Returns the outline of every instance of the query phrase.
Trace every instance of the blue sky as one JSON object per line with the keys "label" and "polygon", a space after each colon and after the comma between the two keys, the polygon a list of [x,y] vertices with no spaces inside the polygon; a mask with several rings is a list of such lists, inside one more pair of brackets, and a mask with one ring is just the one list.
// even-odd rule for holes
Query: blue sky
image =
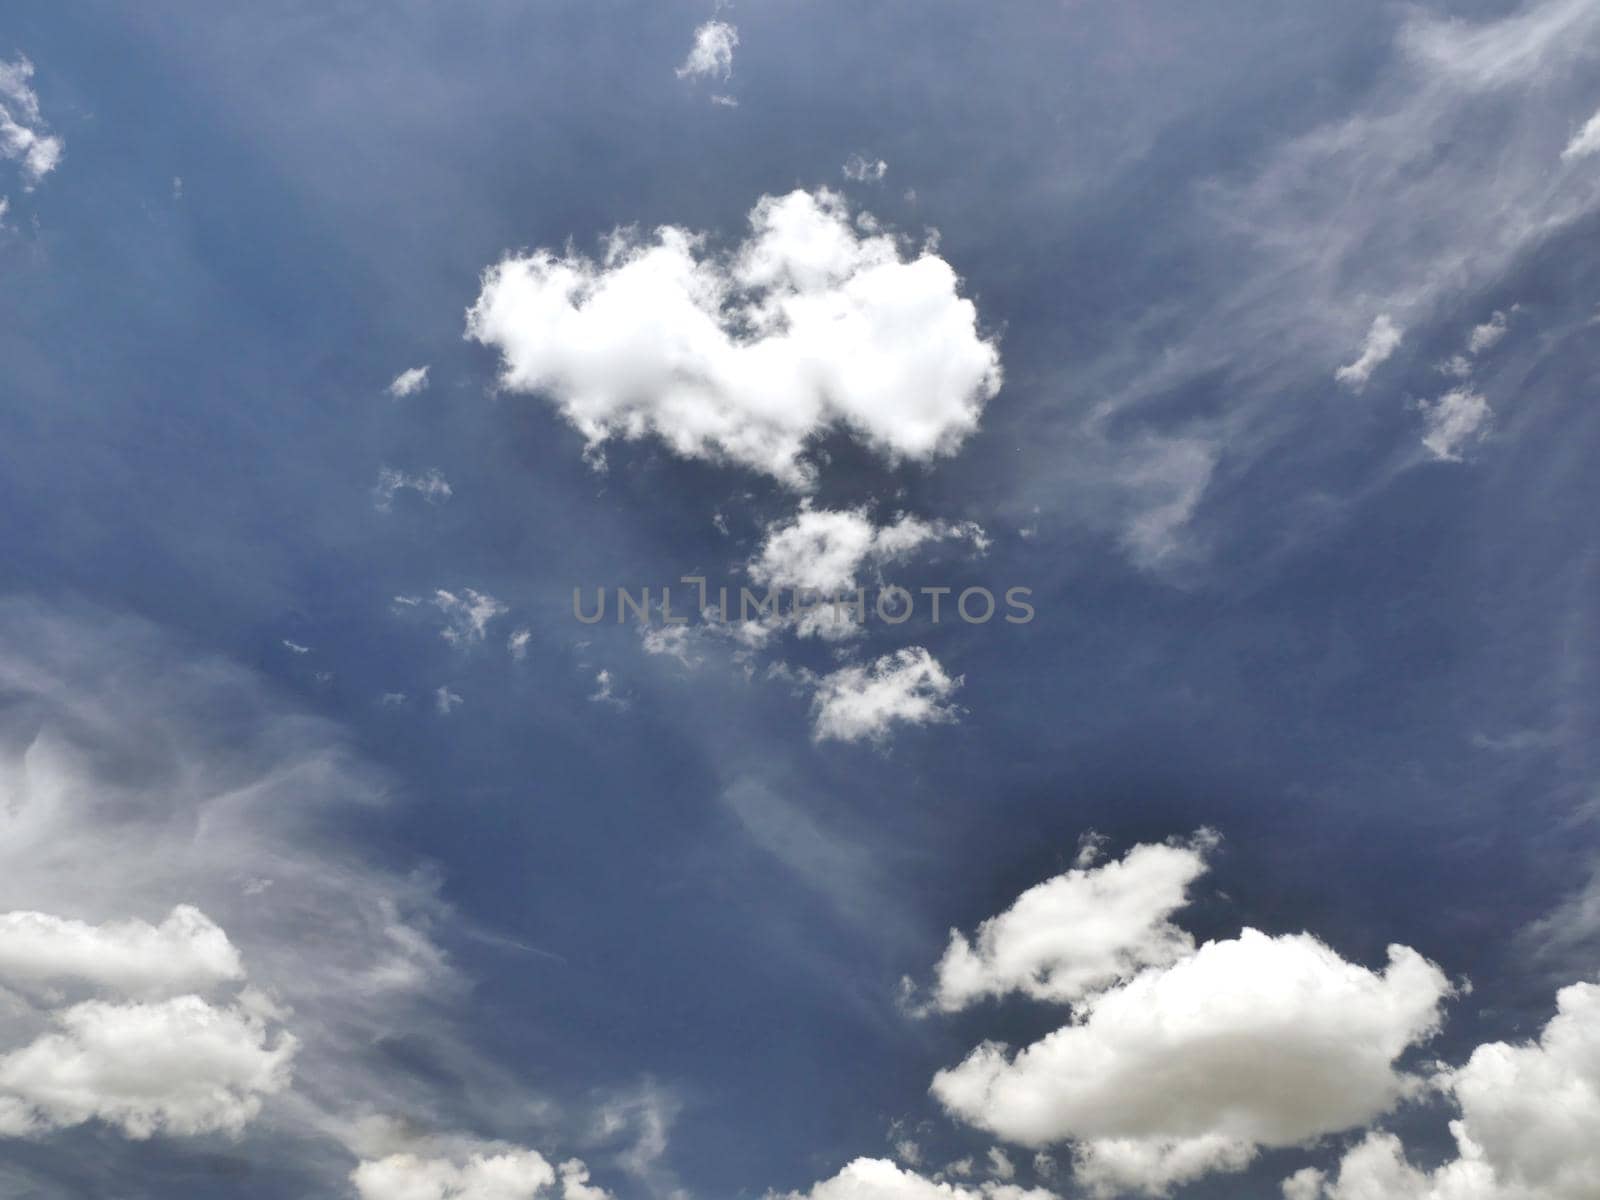
{"label": "blue sky", "polygon": [[[380,1200],[804,1197],[808,1200],[1009,1200],[1109,1196],[1578,1200],[1600,1179],[1596,839],[1600,303],[1600,10],[1574,0],[1446,4],[1090,3],[377,3],[146,6],[15,2],[0,17],[0,1182],[6,1197],[340,1197]],[[675,611],[693,609],[690,575],[722,587],[868,589],[864,622],[580,623],[572,590],[672,587]],[[1027,588],[1033,619],[970,624],[948,611],[963,590]],[[882,621],[870,606],[885,586],[950,589],[943,620]]]}

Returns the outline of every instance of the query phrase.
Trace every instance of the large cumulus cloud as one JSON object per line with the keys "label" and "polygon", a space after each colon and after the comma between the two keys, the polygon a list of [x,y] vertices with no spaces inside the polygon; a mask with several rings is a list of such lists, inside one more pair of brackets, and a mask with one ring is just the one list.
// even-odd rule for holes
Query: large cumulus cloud
{"label": "large cumulus cloud", "polygon": [[864,213],[854,218],[841,195],[823,189],[763,197],[751,211],[749,237],[728,253],[713,252],[705,236],[667,225],[646,236],[624,229],[612,234],[600,259],[542,249],[508,257],[485,272],[480,296],[467,316],[467,336],[501,352],[505,389],[545,394],[595,451],[611,438],[658,437],[680,456],[734,462],[798,487],[808,486],[816,472],[803,458],[810,442],[830,430],[845,430],[891,463],[952,453],[972,430],[1002,381],[997,345],[980,332],[974,303],[960,296],[954,268],[930,249],[907,253],[900,240]]}
{"label": "large cumulus cloud", "polygon": [[940,967],[936,1002],[948,1010],[1013,990],[1072,1005],[1069,1023],[1019,1052],[985,1041],[957,1066],[937,1073],[931,1091],[951,1115],[1012,1142],[1034,1147],[1070,1143],[1079,1184],[1096,1195],[1159,1194],[1211,1172],[1242,1170],[1263,1146],[1292,1146],[1371,1122],[1424,1084],[1398,1065],[1402,1054],[1437,1031],[1451,986],[1439,968],[1408,946],[1391,946],[1382,971],[1349,962],[1309,933],[1272,936],[1247,927],[1236,937],[1195,944],[1167,918],[1183,904],[1216,838],[1204,832],[1188,845],[1140,846],[1119,861],[1071,871],[1026,893],[1012,909],[982,925],[975,944],[956,933]]}

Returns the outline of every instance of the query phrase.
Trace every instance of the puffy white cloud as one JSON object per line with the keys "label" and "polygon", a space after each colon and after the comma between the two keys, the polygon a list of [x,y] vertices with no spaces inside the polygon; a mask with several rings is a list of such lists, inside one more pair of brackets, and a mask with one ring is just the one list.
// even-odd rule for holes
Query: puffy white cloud
{"label": "puffy white cloud", "polygon": [[1078,867],[1025,891],[1008,911],[983,921],[972,940],[955,929],[938,967],[933,1003],[944,1012],[956,1012],[983,998],[1021,992],[1040,1001],[1073,1002],[1150,966],[1167,966],[1193,953],[1193,938],[1167,918],[1187,903],[1189,886],[1206,871],[1206,855],[1217,839],[1207,830],[1186,843],[1139,845],[1122,859],[1094,867]]}
{"label": "puffy white cloud", "polygon": [[223,930],[195,907],[180,904],[157,927],[138,919],[111,921],[98,925],[37,912],[23,911],[0,914],[0,987],[33,989],[49,985],[80,983],[133,995],[152,996],[206,990],[221,983],[243,979],[241,957]]}
{"label": "puffy white cloud", "polygon": [[1373,322],[1366,337],[1359,357],[1353,362],[1338,369],[1335,373],[1336,380],[1359,391],[1366,385],[1374,371],[1391,357],[1402,341],[1403,331],[1387,314],[1380,314]]}
{"label": "puffy white cloud", "polygon": [[966,1186],[929,1178],[899,1167],[887,1160],[862,1157],[849,1163],[833,1177],[815,1184],[806,1192],[790,1192],[783,1200],[1054,1200],[1053,1194],[1043,1189],[1026,1189],[1013,1184],[990,1181],[976,1186]]}
{"label": "puffy white cloud", "polygon": [[609,1200],[610,1195],[606,1190],[591,1183],[589,1169],[580,1159],[570,1159],[561,1163],[560,1170],[562,1200]]}
{"label": "puffy white cloud", "polygon": [[1485,397],[1467,387],[1455,388],[1432,402],[1421,402],[1420,407],[1424,415],[1425,428],[1422,442],[1435,458],[1444,461],[1461,461],[1464,445],[1485,433],[1492,411]]}
{"label": "puffy white cloud", "polygon": [[1562,160],[1569,161],[1588,157],[1600,151],[1600,112],[1596,112],[1573,137],[1562,153]]}
{"label": "puffy white cloud", "polygon": [[1410,1165],[1398,1137],[1374,1132],[1345,1155],[1334,1181],[1309,1168],[1285,1183],[1284,1193],[1291,1200],[1501,1200],[1590,1200],[1600,1175],[1600,1004],[1600,985],[1582,982],[1559,992],[1556,1012],[1536,1042],[1514,1045],[1498,1042],[1478,1046],[1464,1067],[1443,1071],[1435,1082],[1459,1104],[1461,1117],[1450,1124],[1458,1156],[1429,1172]]}
{"label": "puffy white cloud", "polygon": [[608,439],[658,437],[682,457],[732,461],[804,488],[816,472],[802,457],[812,439],[835,428],[848,431],[892,463],[952,453],[976,427],[984,405],[1001,386],[998,349],[978,333],[976,307],[958,295],[956,275],[948,263],[927,249],[907,259],[898,240],[864,215],[854,220],[843,197],[822,189],[761,198],[750,214],[751,236],[726,256],[708,252],[705,238],[668,225],[647,238],[622,229],[613,234],[601,261],[542,249],[507,258],[486,271],[480,296],[467,316],[467,336],[501,351],[505,389],[547,394],[596,454]]}
{"label": "puffy white cloud", "polygon": [[955,1068],[938,1072],[931,1089],[950,1114],[1016,1143],[1037,1147],[1070,1140],[1079,1182],[1098,1196],[1140,1191],[1155,1195],[1209,1172],[1243,1169],[1261,1146],[1286,1146],[1368,1123],[1419,1084],[1394,1065],[1403,1052],[1435,1031],[1450,987],[1439,969],[1409,948],[1393,945],[1382,973],[1347,962],[1308,934],[1271,937],[1247,927],[1237,939],[1208,942],[1170,965],[1146,967],[1130,979],[1078,1000],[1071,1023],[1014,1055],[997,1043],[984,1043]]}
{"label": "puffy white cloud", "polygon": [[440,635],[453,645],[462,646],[485,640],[488,622],[510,611],[508,607],[492,596],[467,587],[458,594],[442,589],[435,590],[432,603],[445,617],[445,623]]}
{"label": "puffy white cloud", "polygon": [[49,134],[42,118],[37,97],[32,89],[33,65],[25,56],[11,62],[0,61],[0,157],[20,162],[25,186],[31,188],[59,164],[64,152],[64,145],[60,138]]}
{"label": "puffy white cloud", "polygon": [[926,543],[951,539],[966,539],[981,552],[988,547],[988,539],[978,524],[931,521],[900,513],[891,524],[876,526],[864,509],[818,510],[806,505],[788,522],[773,522],[766,527],[762,546],[745,568],[754,582],[769,588],[791,591],[797,601],[803,592],[809,601],[840,596],[841,604],[820,603],[788,618],[773,617],[768,622],[775,627],[789,623],[800,636],[819,636],[831,640],[847,639],[863,631],[856,611],[849,604],[859,586],[858,572],[905,559]]}
{"label": "puffy white cloud", "polygon": [[420,474],[412,475],[390,467],[383,467],[380,471],[378,481],[374,489],[374,502],[379,511],[388,511],[396,494],[402,490],[413,490],[430,503],[439,504],[449,499],[453,494],[451,486],[437,468],[430,469]]}
{"label": "puffy white cloud", "polygon": [[[556,1184],[556,1173],[545,1159],[534,1151],[512,1149],[497,1153],[476,1153],[459,1163],[446,1158],[424,1158],[410,1152],[391,1155],[380,1160],[361,1163],[350,1176],[360,1200],[534,1200]],[[581,1190],[570,1200],[579,1200]]]}
{"label": "puffy white cloud", "polygon": [[405,370],[396,376],[388,386],[387,391],[392,397],[403,398],[419,393],[428,386],[430,366],[424,365]]}
{"label": "puffy white cloud", "polygon": [[734,51],[740,42],[736,27],[724,21],[710,20],[696,29],[694,42],[687,56],[676,72],[679,78],[707,77],[726,80],[731,74]]}
{"label": "puffy white cloud", "polygon": [[856,576],[863,566],[902,560],[927,542],[956,538],[970,539],[981,551],[988,543],[982,529],[974,523],[931,522],[902,513],[890,525],[876,526],[863,509],[827,510],[803,506],[792,520],[767,525],[759,554],[747,566],[752,580],[769,587],[811,589],[828,594],[853,590],[858,586]]}
{"label": "puffy white cloud", "polygon": [[441,685],[434,691],[435,711],[442,716],[449,716],[453,711],[464,703],[463,697],[454,691],[447,685]]}
{"label": "puffy white cloud", "polygon": [[951,677],[927,649],[911,646],[880,657],[871,664],[844,667],[817,680],[813,700],[813,737],[815,741],[836,740],[848,742],[883,739],[896,724],[916,725],[954,722],[957,712],[947,701],[963,681],[961,676]]}
{"label": "puffy white cloud", "polygon": [[0,1134],[23,1135],[100,1120],[120,1128],[130,1138],[143,1139],[158,1133],[189,1135],[220,1131],[237,1134],[259,1112],[263,1097],[282,1090],[289,1082],[289,1065],[298,1044],[290,1034],[280,1033],[270,1043],[264,1021],[245,1006],[217,1007],[192,994],[150,1003],[118,1004],[95,1000],[78,1004],[53,1015],[60,1029],[0,1058]]}

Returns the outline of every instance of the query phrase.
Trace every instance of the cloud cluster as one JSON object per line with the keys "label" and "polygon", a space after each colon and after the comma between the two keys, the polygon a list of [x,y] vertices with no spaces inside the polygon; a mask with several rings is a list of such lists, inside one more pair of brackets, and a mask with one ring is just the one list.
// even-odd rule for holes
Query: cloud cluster
{"label": "cloud cluster", "polygon": [[37,97],[32,89],[33,65],[25,56],[11,62],[0,61],[0,157],[19,162],[25,186],[30,189],[60,163],[65,146],[59,137],[50,134],[41,114]]}
{"label": "cloud cluster", "polygon": [[977,997],[1015,990],[1073,1005],[1070,1023],[1015,1054],[998,1043],[982,1043],[961,1064],[936,1074],[931,1091],[950,1114],[1030,1148],[1070,1141],[1078,1183],[1094,1194],[1160,1193],[1211,1172],[1241,1170],[1263,1146],[1290,1146],[1372,1121],[1420,1083],[1395,1065],[1402,1053],[1436,1031],[1450,986],[1438,968],[1407,947],[1392,946],[1382,972],[1348,962],[1309,934],[1272,936],[1246,927],[1237,937],[1198,946],[1167,921],[1201,870],[1214,837],[1204,833],[1186,846],[1142,846],[1118,862],[1074,870],[1026,894],[1011,910],[981,927],[976,947],[957,934],[940,965],[938,1003],[958,1008]]}
{"label": "cloud cluster", "polygon": [[[277,1014],[259,994],[247,991],[217,1004],[201,996],[244,979],[241,957],[222,929],[194,907],[177,906],[158,927],[134,918],[97,924],[34,911],[0,913],[0,997],[8,992],[24,1000],[26,1013],[4,1023],[5,1041],[20,1035],[21,1045],[0,1045],[0,1136],[29,1136],[98,1119],[139,1140],[156,1134],[189,1135],[220,1131],[236,1134],[260,1111],[262,1099],[286,1087],[297,1040],[281,1030],[270,1040],[266,1021]],[[93,997],[65,1005],[66,995],[87,992]]]}
{"label": "cloud cluster", "polygon": [[[440,1057],[486,1106],[529,1095],[455,1033],[444,1004],[460,983],[435,939],[450,914],[439,904],[431,875],[380,867],[336,833],[346,816],[384,804],[393,783],[354,756],[336,727],[286,706],[250,673],[173,644],[143,622],[0,600],[0,987],[16,1001],[0,1004],[0,1123],[10,1133],[33,1133],[97,1118],[132,1136],[236,1131],[248,1121],[253,1137],[291,1128],[308,1138],[296,1166],[322,1181],[343,1180],[352,1165],[340,1139],[350,1114],[391,1111],[419,1129],[483,1118],[475,1104],[395,1065],[385,1048],[402,1028],[409,1043]],[[113,1179],[121,1164],[109,1153],[92,1168]]]}
{"label": "cloud cluster", "polygon": [[1478,1046],[1464,1066],[1442,1071],[1435,1083],[1459,1105],[1460,1117],[1450,1124],[1458,1155],[1430,1172],[1411,1165],[1399,1139],[1388,1133],[1373,1132],[1345,1155],[1334,1179],[1310,1167],[1296,1174],[1283,1186],[1286,1200],[1524,1200],[1589,1200],[1600,1177],[1600,1018],[1600,985],[1582,982],[1559,992],[1556,1012],[1536,1042],[1517,1045],[1498,1042]]}
{"label": "cloud cluster", "polygon": [[467,316],[467,336],[502,353],[502,387],[547,395],[597,454],[608,439],[658,437],[682,457],[734,462],[801,489],[813,483],[816,469],[802,458],[814,439],[832,430],[845,430],[891,462],[922,461],[953,452],[973,429],[1001,380],[997,346],[979,333],[974,304],[958,295],[955,271],[930,249],[906,257],[899,240],[864,214],[854,219],[843,197],[823,189],[763,197],[751,212],[749,238],[725,255],[711,253],[704,237],[667,225],[648,238],[626,229],[614,232],[600,261],[542,249],[507,258],[485,272],[481,294]]}
{"label": "cloud cluster", "polygon": [[841,741],[882,740],[894,726],[948,723],[957,717],[949,699],[962,683],[961,676],[951,677],[927,649],[916,645],[882,656],[869,664],[843,667],[817,680],[813,697],[813,737],[815,741],[837,740]]}

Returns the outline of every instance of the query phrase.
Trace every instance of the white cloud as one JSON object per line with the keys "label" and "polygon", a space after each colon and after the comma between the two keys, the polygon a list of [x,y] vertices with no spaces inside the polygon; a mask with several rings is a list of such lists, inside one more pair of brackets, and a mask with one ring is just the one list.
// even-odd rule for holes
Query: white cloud
{"label": "white cloud", "polygon": [[1600,985],[1581,982],[1559,992],[1556,1012],[1536,1042],[1517,1045],[1498,1042],[1478,1046],[1465,1066],[1442,1071],[1435,1083],[1459,1104],[1460,1118],[1450,1123],[1458,1155],[1430,1172],[1411,1166],[1399,1138],[1376,1131],[1344,1156],[1337,1177],[1331,1181],[1314,1168],[1297,1173],[1283,1188],[1288,1200],[1523,1200],[1591,1200],[1600,1173],[1600,1025]]}
{"label": "white cloud", "polygon": [[559,1168],[561,1183],[562,1200],[609,1200],[610,1194],[602,1188],[590,1183],[590,1174],[586,1165],[579,1159],[569,1159],[561,1163]]}
{"label": "white cloud", "polygon": [[614,232],[601,261],[543,250],[507,258],[485,272],[481,294],[467,317],[467,336],[501,351],[505,389],[547,394],[598,455],[607,439],[659,437],[680,457],[733,461],[797,487],[809,486],[816,468],[801,459],[813,439],[835,428],[849,432],[892,463],[951,454],[976,427],[984,404],[1001,386],[998,347],[978,334],[976,308],[957,294],[957,276],[948,264],[928,249],[907,259],[898,240],[865,216],[854,222],[842,196],[822,190],[763,197],[751,212],[751,236],[727,255],[712,254],[705,238],[668,225],[647,239],[627,229]]}
{"label": "white cloud", "polygon": [[996,1178],[1003,1181],[1008,1181],[1015,1177],[1016,1169],[1010,1158],[1001,1147],[991,1147],[988,1153],[989,1169],[991,1174]]}
{"label": "white cloud", "polygon": [[[260,1111],[262,1098],[285,1088],[297,1041],[281,1029],[270,1042],[265,1018],[282,1016],[261,994],[248,990],[231,1003],[216,1005],[197,994],[244,981],[241,956],[222,929],[198,909],[180,904],[158,927],[134,918],[96,924],[36,911],[0,913],[0,998],[9,992],[15,1001],[0,1010],[0,1042],[23,1042],[16,1046],[0,1046],[0,1136],[32,1136],[98,1119],[139,1140],[156,1134],[189,1135],[220,1131],[237,1134]],[[97,996],[63,1007],[68,994],[88,991]]]}
{"label": "white cloud", "polygon": [[1595,14],[1586,0],[1553,0],[1534,4],[1499,20],[1477,23],[1426,14],[1415,17],[1401,30],[1400,47],[1430,73],[1468,91],[1482,92],[1521,85],[1558,62],[1580,58],[1586,50],[1580,40],[1583,26]]}
{"label": "white cloud", "polygon": [[843,166],[843,173],[846,178],[855,182],[880,182],[886,175],[889,166],[883,159],[871,160],[860,154],[851,156]]}
{"label": "white cloud", "polygon": [[512,659],[516,661],[522,661],[526,658],[531,640],[531,629],[521,628],[516,630],[507,639],[507,649]]}
{"label": "white cloud", "polygon": [[882,1159],[858,1158],[848,1164],[833,1177],[815,1184],[806,1192],[790,1192],[782,1200],[1054,1200],[1053,1194],[1042,1189],[1025,1189],[1012,1184],[991,1181],[971,1187],[930,1179]]}
{"label": "white cloud", "polygon": [[1335,373],[1336,380],[1358,391],[1365,387],[1373,373],[1379,366],[1390,358],[1402,341],[1403,331],[1387,314],[1380,314],[1374,321],[1367,334],[1359,357],[1353,362],[1338,369]]}
{"label": "white cloud", "polygon": [[1193,939],[1167,918],[1187,903],[1189,886],[1207,870],[1206,856],[1217,840],[1206,830],[1187,843],[1138,845],[1122,859],[1096,867],[1080,866],[1027,890],[1006,912],[982,922],[973,940],[952,929],[949,945],[938,965],[933,1002],[943,1012],[959,1011],[981,999],[1020,992],[1040,1001],[1075,1002],[1146,967],[1170,965],[1194,952]]}
{"label": "white cloud", "polygon": [[1489,321],[1474,327],[1469,337],[1469,350],[1471,354],[1476,355],[1497,345],[1508,331],[1508,314],[1504,311],[1495,311]]}
{"label": "white cloud", "polygon": [[453,493],[450,485],[438,469],[434,468],[417,475],[411,475],[390,467],[383,467],[380,471],[378,481],[374,489],[374,504],[381,511],[387,511],[391,508],[394,497],[400,490],[413,490],[430,503],[437,504],[449,499]]}
{"label": "white cloud", "polygon": [[1107,481],[1114,478],[1121,501],[1117,504],[1121,546],[1132,562],[1147,570],[1160,570],[1191,558],[1193,548],[1185,534],[1216,468],[1219,450],[1205,438],[1145,436],[1116,450]]}
{"label": "white cloud", "polygon": [[453,645],[462,646],[484,641],[488,623],[510,610],[496,598],[467,587],[458,594],[442,589],[436,589],[431,603],[445,616],[445,623],[440,636]]}
{"label": "white cloud", "polygon": [[[1027,479],[1019,501],[1119,534],[1134,561],[1166,569],[1184,566],[1205,549],[1206,522],[1193,519],[1214,475],[1197,469],[1188,477],[1186,504],[1145,465],[1153,435],[1194,443],[1196,463],[1264,461],[1282,453],[1316,458],[1353,449],[1365,425],[1354,422],[1307,441],[1308,424],[1287,417],[1282,399],[1307,387],[1309,374],[1360,358],[1351,348],[1382,312],[1400,326],[1423,329],[1468,297],[1498,285],[1533,248],[1567,235],[1600,204],[1590,171],[1561,169],[1554,160],[1571,137],[1575,97],[1591,87],[1600,8],[1587,0],[1530,0],[1505,15],[1481,19],[1410,6],[1399,14],[1398,44],[1361,94],[1327,120],[1262,150],[1246,169],[1214,173],[1195,190],[1196,245],[1227,246],[1215,269],[1195,278],[1201,297],[1163,311],[1148,310],[1119,337],[1082,350],[1059,384],[1080,405],[1081,418],[1030,431],[1054,466]],[[1170,397],[1211,389],[1225,380],[1216,414],[1151,422]],[[1162,509],[1149,540],[1126,533],[1148,508]],[[1404,469],[1412,460],[1380,455],[1369,459],[1374,474]],[[1449,152],[1419,156],[1418,147],[1449,147]]]}
{"label": "white cloud", "polygon": [[1591,156],[1600,151],[1600,112],[1596,112],[1573,137],[1560,156],[1565,161],[1571,161]]}
{"label": "white cloud", "polygon": [[718,20],[711,20],[697,28],[693,45],[684,61],[676,70],[678,78],[692,78],[707,77],[725,80],[731,76],[733,53],[739,42],[737,30],[732,24]]}
{"label": "white cloud", "polygon": [[647,654],[671,657],[687,668],[699,664],[699,658],[693,651],[701,631],[686,625],[641,626],[641,644]]}
{"label": "white cloud", "polygon": [[1271,937],[1247,927],[1237,939],[1209,942],[1172,965],[1152,967],[1077,1004],[1073,1022],[1015,1055],[993,1042],[979,1046],[960,1066],[938,1073],[931,1090],[951,1114],[1013,1142],[1035,1147],[1071,1139],[1079,1181],[1099,1195],[1140,1189],[1154,1194],[1210,1171],[1241,1169],[1260,1145],[1286,1146],[1366,1123],[1388,1109],[1416,1083],[1393,1065],[1406,1049],[1437,1030],[1440,1004],[1452,991],[1439,969],[1405,946],[1391,946],[1387,970],[1377,973],[1346,961],[1308,934]]}
{"label": "white cloud", "polygon": [[476,1153],[460,1163],[443,1158],[424,1158],[408,1153],[395,1154],[376,1161],[362,1162],[350,1176],[360,1200],[534,1200],[555,1184],[557,1174],[542,1156],[531,1150],[509,1150],[499,1153]]}
{"label": "white cloud", "polygon": [[962,682],[962,676],[951,677],[925,647],[907,647],[883,656],[871,664],[844,667],[817,680],[813,703],[813,737],[815,741],[834,740],[852,742],[864,739],[882,740],[896,724],[916,725],[953,722],[957,712],[947,701]]}
{"label": "white cloud", "polygon": [[934,1003],[948,1011],[1013,991],[1073,1006],[1070,1023],[1020,1052],[986,1041],[956,1067],[937,1073],[931,1091],[950,1114],[1011,1142],[1036,1148],[1069,1142],[1078,1183],[1092,1195],[1159,1194],[1211,1172],[1243,1170],[1263,1146],[1284,1147],[1367,1124],[1425,1084],[1396,1066],[1402,1054],[1438,1030],[1442,1002],[1454,992],[1439,969],[1407,946],[1390,946],[1388,967],[1380,973],[1347,961],[1309,934],[1270,936],[1246,927],[1238,937],[1199,945],[1169,921],[1200,874],[1217,835],[1204,830],[1188,843],[1138,846],[1120,861],[1092,867],[1101,840],[1087,837],[1076,868],[1025,893],[1010,909],[982,925],[974,942],[955,931],[940,966]]}
{"label": "white cloud", "polygon": [[194,907],[180,904],[157,927],[138,919],[114,920],[98,925],[37,912],[23,911],[0,914],[0,986],[27,989],[77,982],[139,996],[159,996],[206,990],[218,984],[243,978],[240,955],[221,928]]}
{"label": "white cloud", "polygon": [[622,708],[627,706],[627,701],[618,697],[614,693],[614,681],[613,677],[608,669],[601,669],[595,676],[595,690],[588,698],[591,702],[607,704]]}
{"label": "white cloud", "polygon": [[[890,525],[876,526],[864,509],[832,510],[813,509],[806,503],[790,521],[767,524],[761,547],[746,569],[753,582],[766,587],[805,593],[808,601],[837,596],[850,601],[859,587],[858,573],[866,566],[878,567],[905,559],[926,543],[952,539],[967,539],[980,553],[988,548],[988,538],[978,524],[931,521],[900,513]],[[819,636],[831,640],[845,639],[862,632],[856,613],[849,603],[822,603],[791,620],[799,636]],[[790,622],[788,618],[770,620],[774,626]]]}
{"label": "white cloud", "polygon": [[281,639],[281,644],[294,655],[301,656],[310,653],[311,647],[295,642],[289,639]]}
{"label": "white cloud", "polygon": [[61,138],[49,134],[41,115],[37,97],[31,86],[35,66],[25,56],[13,62],[0,61],[0,157],[20,162],[25,187],[30,189],[59,164],[65,151]]}
{"label": "white cloud", "polygon": [[392,397],[403,398],[419,393],[428,386],[430,366],[424,365],[405,370],[395,377],[388,386],[387,391]]}
{"label": "white cloud", "polygon": [[827,594],[857,589],[857,573],[863,566],[902,560],[928,542],[957,538],[969,539],[980,551],[989,545],[982,529],[974,523],[931,522],[902,513],[890,525],[876,526],[863,509],[841,510],[813,509],[807,504],[788,522],[773,522],[766,527],[761,548],[746,569],[756,584],[787,589],[812,589]]}
{"label": "white cloud", "polygon": [[1480,394],[1467,387],[1454,389],[1432,402],[1421,402],[1420,406],[1425,418],[1425,430],[1421,443],[1438,459],[1444,461],[1461,461],[1463,447],[1470,441],[1483,435],[1492,412],[1487,400]]}
{"label": "white cloud", "polygon": [[452,690],[446,685],[441,685],[434,691],[435,711],[442,716],[450,716],[453,711],[464,703],[462,696]]}
{"label": "white cloud", "polygon": [[0,1132],[16,1136],[100,1120],[119,1128],[129,1137],[142,1140],[155,1134],[192,1135],[220,1131],[237,1134],[259,1112],[263,1098],[285,1088],[297,1042],[284,1032],[270,1042],[264,1021],[242,1005],[219,1008],[192,994],[157,1002],[128,1004],[88,1001],[53,1014],[58,1030],[0,1058]]}

